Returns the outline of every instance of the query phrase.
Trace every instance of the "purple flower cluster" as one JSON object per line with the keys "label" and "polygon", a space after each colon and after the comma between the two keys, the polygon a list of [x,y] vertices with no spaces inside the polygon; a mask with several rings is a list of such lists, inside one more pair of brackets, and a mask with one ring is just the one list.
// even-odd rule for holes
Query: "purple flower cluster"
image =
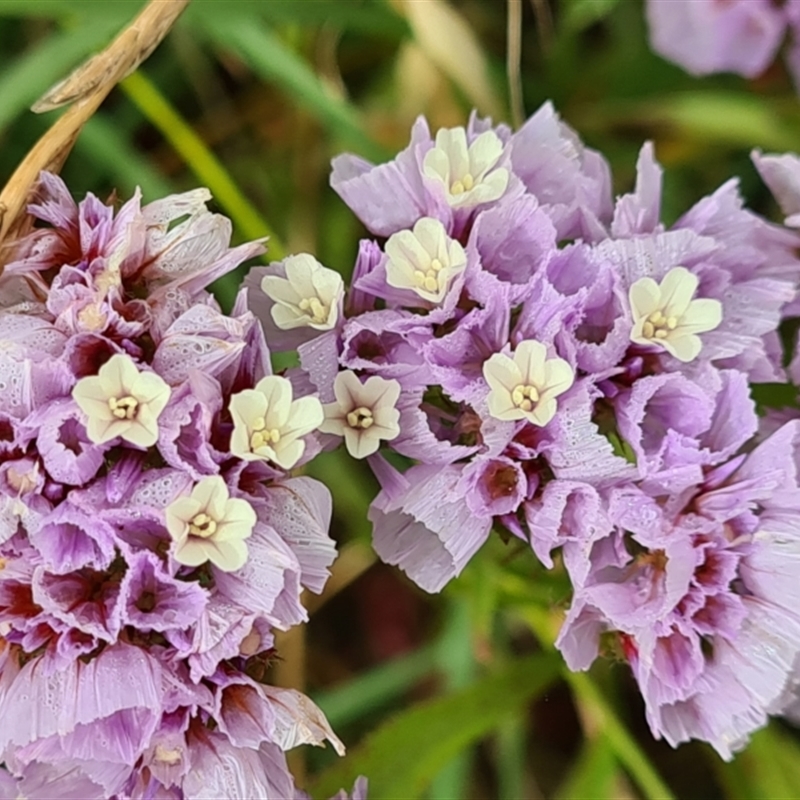
{"label": "purple flower cluster", "polygon": [[327,488],[308,478],[291,476],[287,470],[309,459],[319,446],[308,435],[323,417],[319,399],[294,396],[290,381],[273,375],[262,330],[241,292],[228,316],[204,287],[263,249],[257,242],[230,249],[230,221],[205,209],[209,193],[202,189],[141,206],[138,193],[117,212],[90,195],[77,206],[59,178],[43,173],[38,199],[29,212],[45,224],[23,240],[0,278],[0,728],[1,795],[64,798],[293,798],[295,790],[283,751],[303,743],[340,745],[319,709],[300,692],[269,686],[264,679],[274,651],[273,633],[305,621],[301,590],[322,591],[336,549],[327,532],[332,508]]}
{"label": "purple flower cluster", "polygon": [[494,530],[527,542],[548,568],[557,548],[574,587],[573,602],[558,644],[571,668],[586,669],[601,650],[617,653],[629,663],[643,694],[652,731],[674,744],[693,737],[710,741],[725,758],[786,702],[800,644],[800,496],[797,477],[798,422],[790,421],[761,440],[748,382],[785,381],[777,329],[796,298],[800,236],[746,211],[734,180],[701,200],[668,229],[660,221],[661,170],[649,144],[640,153],[635,190],[613,201],[609,167],[599,153],[585,147],[547,103],[515,133],[473,116],[467,127],[431,132],[422,118],[413,127],[411,143],[393,162],[375,166],[350,155],[334,159],[331,184],[375,238],[362,240],[348,294],[336,273],[305,254],[250,272],[250,303],[277,348],[297,348],[301,362],[294,381],[320,393],[328,447],[342,440],[355,458],[367,458],[382,488],[370,507],[375,549],[384,561],[400,566],[420,587],[435,593],[457,575]]}
{"label": "purple flower cluster", "polygon": [[784,4],[769,0],[647,0],[646,10],[652,48],[662,57],[678,64],[694,75],[705,75],[720,72],[733,72],[749,78],[757,77],[767,69],[775,58],[787,32],[791,35],[791,45],[787,48],[786,61],[796,87],[800,90],[800,0],[785,0]]}

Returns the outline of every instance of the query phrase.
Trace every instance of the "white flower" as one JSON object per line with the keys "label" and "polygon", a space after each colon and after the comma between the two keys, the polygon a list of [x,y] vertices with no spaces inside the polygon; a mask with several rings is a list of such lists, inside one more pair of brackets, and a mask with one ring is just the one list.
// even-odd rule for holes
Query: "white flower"
{"label": "white flower", "polygon": [[503,143],[493,131],[484,131],[468,147],[466,132],[463,127],[449,129],[441,129],[437,132],[435,146],[424,156],[423,171],[426,177],[444,185],[446,201],[452,208],[468,208],[496,200],[504,194],[508,185],[509,173],[507,169],[495,166],[503,153]]}
{"label": "white flower", "polygon": [[684,267],[678,266],[670,270],[658,284],[650,277],[641,278],[632,284],[629,291],[629,299],[634,323],[630,336],[631,341],[639,344],[659,346],[681,361],[689,362],[699,354],[702,346],[701,340],[696,334],[712,330],[719,326],[722,318],[722,307],[720,301],[713,299],[692,299],[698,286],[698,277]]}
{"label": "white flower", "polygon": [[545,345],[535,340],[526,340],[519,343],[513,355],[513,359],[501,353],[494,354],[483,364],[483,375],[491,390],[487,398],[490,415],[501,420],[516,420],[525,419],[538,426],[545,426],[554,416],[557,408],[556,397],[569,389],[574,382],[574,373],[569,363],[560,358],[548,359]]}
{"label": "white flower", "polygon": [[400,384],[395,380],[388,380],[373,375],[363,385],[354,371],[339,372],[334,382],[334,392],[337,402],[323,405],[325,418],[320,427],[321,432],[343,436],[347,450],[353,458],[361,459],[376,452],[381,440],[392,440],[399,435],[400,429],[398,424],[400,413],[395,407],[400,393]]}
{"label": "white flower", "polygon": [[187,566],[195,567],[210,561],[221,570],[229,572],[240,569],[246,561],[248,552],[245,541],[251,534],[256,522],[256,512],[246,500],[229,497],[229,490],[222,477],[212,476],[203,479],[194,486],[190,496],[178,498],[165,508],[167,530],[176,544],[174,554],[176,561]]}
{"label": "white flower", "polygon": [[438,220],[426,217],[419,220],[414,226],[413,231],[405,230],[394,234],[386,241],[385,250],[388,260],[386,264],[387,283],[395,288],[410,289],[427,301],[438,304],[442,301],[454,277],[465,270],[467,260],[466,253],[459,242],[448,237],[443,224]]}
{"label": "white flower", "polygon": [[140,372],[129,355],[115,354],[99,370],[97,375],[81,378],[73,389],[72,397],[88,418],[87,433],[92,443],[101,444],[119,436],[130,443],[143,447],[153,446],[158,438],[157,420],[169,400],[171,391],[169,386],[158,374],[151,372]]}
{"label": "white flower", "polygon": [[334,328],[338,320],[340,302],[344,294],[344,283],[341,274],[322,265],[307,253],[286,258],[284,262],[286,278],[270,275],[263,277],[261,288],[275,303],[271,309],[271,315],[278,328],[286,330],[302,327],[310,327],[317,330],[329,330]]}
{"label": "white flower", "polygon": [[246,460],[270,460],[285,470],[292,468],[301,457],[305,449],[305,443],[301,438],[320,426],[323,419],[322,405],[316,397],[304,397],[293,401],[292,385],[288,379],[278,376],[268,376],[259,381],[255,388],[244,390],[231,397],[229,408],[234,422],[234,429],[231,439],[230,449],[232,454]]}

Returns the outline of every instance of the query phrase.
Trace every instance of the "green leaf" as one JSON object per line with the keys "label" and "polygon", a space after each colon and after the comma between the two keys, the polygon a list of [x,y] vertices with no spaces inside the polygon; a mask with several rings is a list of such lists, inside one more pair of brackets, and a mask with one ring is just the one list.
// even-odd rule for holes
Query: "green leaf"
{"label": "green leaf", "polygon": [[555,800],[574,800],[579,797],[583,800],[603,800],[614,796],[614,788],[618,778],[618,765],[612,746],[606,738],[600,737],[586,743],[577,760],[571,768],[570,773],[555,795]]}
{"label": "green leaf", "polygon": [[600,21],[610,14],[618,4],[620,0],[570,0],[565,5],[561,25],[566,30],[576,33]]}
{"label": "green leaf", "polygon": [[790,407],[795,409],[798,405],[798,388],[791,384],[765,383],[767,384],[751,384],[751,396],[758,406],[764,408],[785,408]]}
{"label": "green leaf", "polygon": [[336,729],[379,709],[409,690],[422,678],[432,673],[434,668],[436,652],[435,647],[431,646],[393,660],[372,670],[340,687],[316,695],[312,698],[324,712],[331,726]]}
{"label": "green leaf", "polygon": [[377,159],[384,159],[387,154],[363,132],[359,115],[355,108],[329,90],[308,65],[276,36],[255,13],[234,13],[223,7],[210,6],[203,15],[190,18],[198,23],[202,34],[218,45],[233,51],[260,77],[281,87],[291,99],[303,105],[326,126],[356,147],[365,156]]}
{"label": "green leaf", "polygon": [[778,798],[800,798],[800,745],[795,738],[782,731],[774,721],[770,726],[754,734],[746,750],[736,756],[733,762],[725,764],[714,754],[716,773],[727,789],[728,796],[743,800],[774,800]]}
{"label": "green leaf", "polygon": [[514,663],[460,691],[422,703],[392,719],[372,734],[347,757],[322,774],[314,785],[312,794],[316,797],[328,797],[344,786],[351,786],[358,775],[368,775],[370,783],[369,800],[381,800],[385,798],[419,798],[431,780],[456,754],[484,737],[546,688],[557,677],[559,661],[554,654],[541,654]]}

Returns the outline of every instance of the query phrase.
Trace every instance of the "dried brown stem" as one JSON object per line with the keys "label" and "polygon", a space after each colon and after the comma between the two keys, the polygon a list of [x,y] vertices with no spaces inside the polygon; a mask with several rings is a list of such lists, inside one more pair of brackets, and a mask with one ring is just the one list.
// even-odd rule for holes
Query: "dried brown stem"
{"label": "dried brown stem", "polygon": [[97,109],[116,84],[136,69],[153,51],[163,39],[190,0],[151,0],[137,17],[102,51],[91,58],[45,94],[31,109],[38,113],[54,109],[69,103],[73,104],[38,141],[12,175],[0,194],[0,275],[9,251],[9,243],[27,232],[31,223],[25,212],[41,171],[59,171],[70,152],[82,127]]}

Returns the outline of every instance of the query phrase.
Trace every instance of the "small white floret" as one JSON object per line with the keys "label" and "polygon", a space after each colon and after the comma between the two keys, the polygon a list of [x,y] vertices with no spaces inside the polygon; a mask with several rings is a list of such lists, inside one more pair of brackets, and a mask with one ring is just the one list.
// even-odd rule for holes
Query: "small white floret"
{"label": "small white floret", "polygon": [[405,230],[394,234],[386,241],[385,250],[387,256],[386,271],[388,284],[396,288],[410,289],[427,301],[437,304],[442,301],[455,277],[466,269],[467,258],[464,249],[459,242],[448,237],[443,224],[438,220],[426,217],[419,220],[414,226],[413,231]]}
{"label": "small white floret", "polygon": [[308,327],[318,330],[331,330],[336,326],[339,314],[339,306],[344,293],[344,281],[339,273],[323,266],[310,255],[302,254],[287,258],[284,262],[286,278],[269,275],[262,278],[261,289],[275,302],[270,311],[274,322],[280,330]]}
{"label": "small white floret", "polygon": [[291,469],[303,455],[305,443],[301,438],[319,427],[323,419],[322,405],[316,397],[305,397],[294,400],[292,386],[288,379],[278,376],[264,377],[253,389],[244,390],[232,396],[229,407],[234,424],[230,447],[232,454],[246,460],[264,460],[271,461],[284,469]]}
{"label": "small white floret", "polygon": [[245,499],[230,498],[228,488],[221,476],[213,476],[203,479],[194,486],[190,496],[177,498],[165,509],[166,527],[175,543],[174,556],[178,563],[192,567],[199,566],[209,561],[223,571],[234,571],[240,569],[246,561],[248,552],[245,540],[251,535],[257,519],[255,511]]}
{"label": "small white floret", "polygon": [[490,415],[501,420],[516,420],[525,419],[538,426],[544,426],[551,421],[557,410],[556,397],[567,391],[574,383],[574,372],[568,362],[560,358],[548,358],[545,345],[535,340],[524,340],[518,345],[511,358],[501,353],[494,354],[483,364],[483,375],[491,390],[487,399]]}
{"label": "small white floret", "polygon": [[678,266],[670,270],[659,284],[649,277],[641,278],[632,284],[629,291],[629,298],[633,321],[630,339],[637,344],[656,346],[667,351],[682,362],[689,362],[698,356],[703,343],[697,334],[713,330],[718,327],[722,319],[722,304],[716,299],[693,299],[699,282],[697,276],[684,267]]}
{"label": "small white floret", "polygon": [[446,200],[452,208],[469,208],[497,200],[505,193],[509,179],[508,169],[496,166],[503,153],[503,143],[493,131],[484,131],[468,145],[466,132],[463,127],[450,129],[440,129],[437,133],[435,145],[425,156],[423,162],[423,173],[429,179],[443,185]]}
{"label": "small white floret", "polygon": [[399,412],[396,407],[400,392],[400,384],[395,379],[388,380],[372,375],[363,385],[354,371],[339,372],[334,383],[336,402],[323,405],[325,418],[320,427],[321,432],[343,436],[347,450],[354,458],[362,459],[376,452],[381,440],[392,440],[399,435]]}
{"label": "small white floret", "polygon": [[115,354],[99,370],[97,375],[81,378],[73,389],[72,397],[87,417],[87,433],[90,440],[97,445],[118,437],[141,447],[151,447],[158,439],[157,419],[167,404],[171,393],[170,386],[155,372],[140,372],[129,355]]}

